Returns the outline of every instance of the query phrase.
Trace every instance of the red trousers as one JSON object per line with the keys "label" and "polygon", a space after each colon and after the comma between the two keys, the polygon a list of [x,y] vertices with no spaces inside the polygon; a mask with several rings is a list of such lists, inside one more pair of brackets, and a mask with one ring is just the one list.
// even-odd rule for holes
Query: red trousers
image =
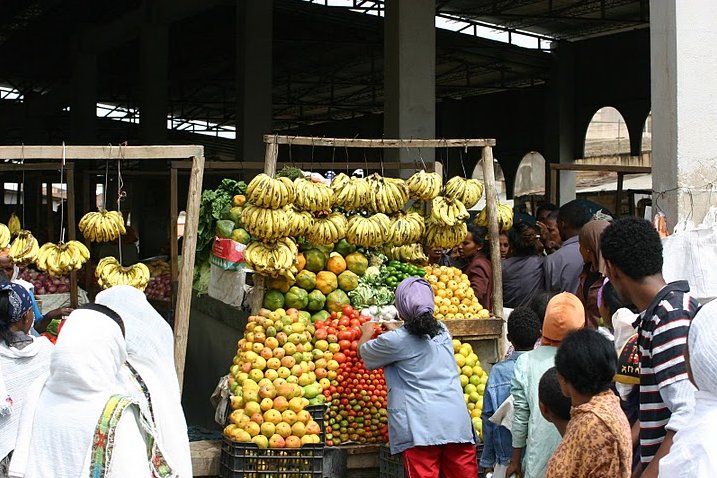
{"label": "red trousers", "polygon": [[447,445],[423,446],[413,447],[403,452],[403,461],[406,472],[406,478],[478,478],[478,468],[476,454],[476,448],[474,444],[445,444]]}

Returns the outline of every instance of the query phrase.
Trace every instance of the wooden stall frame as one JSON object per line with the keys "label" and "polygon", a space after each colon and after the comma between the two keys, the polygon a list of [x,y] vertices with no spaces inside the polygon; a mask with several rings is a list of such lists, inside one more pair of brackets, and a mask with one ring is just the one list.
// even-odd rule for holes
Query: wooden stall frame
{"label": "wooden stall frame", "polygon": [[[0,164],[0,171],[36,171],[59,170],[63,163],[24,163],[28,160],[65,161],[67,189],[68,217],[68,239],[74,239],[76,227],[74,212],[74,168],[70,161],[83,160],[185,160],[190,157],[192,165],[190,175],[183,248],[183,258],[185,265],[178,277],[177,300],[174,324],[174,350],[175,366],[180,388],[182,388],[186,355],[194,260],[196,249],[198,218],[205,161],[203,146],[194,145],[142,146],[72,146],[59,145],[55,146],[0,146],[0,158],[7,160],[23,161],[23,163]],[[74,305],[76,305],[77,289],[76,275],[73,271],[71,275],[71,287],[74,291]]]}
{"label": "wooden stall frame", "polygon": [[[321,147],[352,148],[416,149],[421,148],[431,149],[442,148],[481,148],[485,190],[491,248],[493,292],[492,311],[494,317],[503,320],[502,275],[499,246],[499,228],[497,214],[497,194],[495,183],[492,148],[496,143],[494,139],[382,139],[336,138],[294,136],[265,135],[264,140],[266,146],[264,168],[264,173],[273,177],[276,173],[279,145]],[[255,279],[255,290],[251,299],[252,312],[258,311],[261,306],[262,296],[265,288],[264,279],[258,275]],[[416,169],[417,163],[377,163],[377,168],[392,169],[398,165],[400,169]],[[316,169],[332,169],[343,162],[310,164]],[[500,357],[505,353],[503,342],[499,340],[498,351]]]}
{"label": "wooden stall frame", "polygon": [[651,173],[652,168],[648,166],[632,166],[614,165],[592,164],[562,163],[549,163],[550,173],[549,187],[550,195],[550,202],[556,205],[558,200],[559,180],[559,171],[589,171],[612,172],[617,174],[617,179],[616,204],[621,204],[624,176],[630,174],[644,174]]}

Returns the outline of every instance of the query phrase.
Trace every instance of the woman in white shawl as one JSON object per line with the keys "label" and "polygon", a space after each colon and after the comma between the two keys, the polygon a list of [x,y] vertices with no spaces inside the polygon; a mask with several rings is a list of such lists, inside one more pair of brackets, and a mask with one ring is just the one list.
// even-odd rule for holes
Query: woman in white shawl
{"label": "woman in white shawl", "polygon": [[695,404],[690,425],[680,429],[675,435],[669,453],[659,461],[659,477],[664,478],[682,477],[697,478],[712,478],[717,476],[717,438],[714,433],[717,428],[717,299],[701,307],[691,322],[685,354],[689,378],[698,389],[695,393]]}
{"label": "woman in white shawl", "polygon": [[[78,309],[71,314],[64,325],[54,350],[48,374],[40,378],[30,387],[10,468],[10,477],[43,478],[77,478],[83,476],[113,478],[160,476],[172,476],[171,471],[163,462],[153,440],[151,426],[142,416],[136,403],[128,399],[121,369],[127,358],[122,321],[115,316],[93,310]],[[152,450],[152,457],[148,457],[148,449]]]}
{"label": "woman in white shawl", "polygon": [[26,400],[27,387],[40,375],[45,373],[50,363],[50,357],[53,346],[46,337],[34,337],[28,334],[34,321],[34,315],[30,293],[19,284],[3,283],[0,287],[0,453],[0,478],[6,477],[11,456],[15,446],[22,410]]}
{"label": "woman in white shawl", "polygon": [[144,293],[130,286],[116,286],[101,292],[96,296],[95,303],[109,307],[121,316],[126,328],[126,339],[129,369],[134,371],[141,378],[128,374],[130,379],[128,388],[134,388],[134,394],[153,418],[159,446],[167,462],[180,478],[192,478],[192,468],[186,422],[181,404],[181,397],[174,363],[174,340],[171,328],[146,299]]}

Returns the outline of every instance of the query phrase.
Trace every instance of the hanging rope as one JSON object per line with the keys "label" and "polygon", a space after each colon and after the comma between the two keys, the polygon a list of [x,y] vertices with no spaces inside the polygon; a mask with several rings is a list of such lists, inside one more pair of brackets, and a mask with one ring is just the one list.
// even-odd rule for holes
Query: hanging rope
{"label": "hanging rope", "polygon": [[[67,194],[65,194],[65,198],[61,198],[60,207],[61,216],[60,221],[60,239],[59,244],[63,244],[65,236],[64,217],[64,205],[67,198]],[[60,171],[60,187],[62,191],[64,183],[64,172],[66,161],[66,146],[63,140],[62,147],[62,159]]]}
{"label": "hanging rope", "polygon": [[25,160],[24,153],[24,143],[22,143],[21,148],[21,165],[23,165],[22,172],[22,186],[21,184],[22,192],[22,196],[20,196],[20,185],[18,191],[18,205],[22,202],[22,224],[23,228],[26,228],[25,215],[25,211],[26,209],[24,193],[25,193],[25,173],[24,164]]}
{"label": "hanging rope", "polygon": [[[121,172],[121,164],[125,157],[125,150],[122,149],[123,144],[121,144],[119,146],[120,157],[117,162],[117,210],[121,215],[121,202],[127,194],[123,190],[123,182]],[[123,260],[122,247],[122,242],[123,238],[121,232],[118,235],[118,247],[119,263],[124,266]],[[126,142],[124,144],[126,147]]]}

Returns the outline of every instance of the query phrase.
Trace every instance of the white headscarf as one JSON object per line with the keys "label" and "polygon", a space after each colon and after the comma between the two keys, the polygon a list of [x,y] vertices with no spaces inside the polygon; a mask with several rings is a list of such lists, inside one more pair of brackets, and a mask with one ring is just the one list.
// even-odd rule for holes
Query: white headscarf
{"label": "white headscarf", "polygon": [[72,312],[67,320],[57,341],[48,373],[38,379],[28,392],[28,399],[23,411],[16,449],[12,460],[10,476],[33,476],[78,477],[86,473],[87,461],[97,423],[108,400],[114,394],[124,394],[122,378],[120,370],[127,357],[124,339],[119,325],[103,314],[89,310],[80,309]]}
{"label": "white headscarf", "polygon": [[702,306],[691,322],[688,339],[689,364],[692,372],[692,376],[699,390],[703,392],[707,392],[717,396],[717,299]]}
{"label": "white headscarf", "polygon": [[186,422],[181,404],[181,397],[174,363],[174,338],[171,328],[146,299],[144,293],[133,287],[123,285],[104,290],[97,295],[95,302],[110,308],[121,316],[125,324],[128,361],[140,375],[148,388],[151,398],[158,444],[166,460],[180,478],[192,478],[192,466]]}

